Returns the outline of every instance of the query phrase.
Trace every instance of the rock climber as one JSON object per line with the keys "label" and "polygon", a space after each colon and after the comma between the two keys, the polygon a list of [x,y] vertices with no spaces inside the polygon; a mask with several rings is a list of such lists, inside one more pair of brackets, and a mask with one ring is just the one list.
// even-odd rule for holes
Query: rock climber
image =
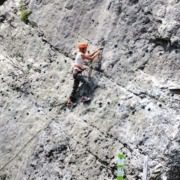
{"label": "rock climber", "polygon": [[[90,61],[92,61],[100,54],[101,50],[102,49],[98,49],[92,53],[87,53],[87,49],[88,45],[87,43],[79,43],[78,46],[79,52],[77,53],[73,67],[73,74],[74,82],[72,91],[67,103],[67,106],[72,106],[73,104],[76,100],[76,95],[80,82],[87,85],[88,90],[92,89],[91,88],[90,84],[86,77],[83,75],[82,74],[83,71],[87,69],[87,66],[85,66],[85,62]],[[84,101],[88,101],[91,99],[87,96],[83,96],[82,99]]]}

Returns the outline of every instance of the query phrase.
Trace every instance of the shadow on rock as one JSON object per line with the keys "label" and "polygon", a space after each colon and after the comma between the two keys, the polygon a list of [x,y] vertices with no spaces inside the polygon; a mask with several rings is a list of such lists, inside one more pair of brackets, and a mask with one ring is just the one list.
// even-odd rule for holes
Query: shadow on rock
{"label": "shadow on rock", "polygon": [[84,96],[86,96],[90,97],[90,100],[86,102],[83,103],[89,104],[93,98],[94,96],[95,91],[98,86],[96,81],[95,78],[91,77],[91,78],[86,77],[89,84],[90,85],[84,84],[82,84],[79,88],[77,94],[77,103],[80,103],[81,102],[81,98]]}
{"label": "shadow on rock", "polygon": [[170,159],[168,165],[169,166],[169,170],[167,174],[168,178],[168,180],[179,180],[180,178],[180,151],[175,151],[171,154]]}

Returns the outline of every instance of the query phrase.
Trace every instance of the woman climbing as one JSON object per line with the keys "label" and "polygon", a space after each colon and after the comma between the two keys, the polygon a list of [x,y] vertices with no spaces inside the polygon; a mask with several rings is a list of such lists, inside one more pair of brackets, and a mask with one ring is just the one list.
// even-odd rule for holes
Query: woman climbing
{"label": "woman climbing", "polygon": [[[79,43],[78,46],[79,52],[77,53],[73,67],[73,76],[74,80],[73,89],[67,103],[68,108],[69,107],[71,107],[76,100],[76,95],[80,82],[87,85],[88,90],[92,89],[91,88],[90,84],[86,77],[83,75],[82,74],[83,71],[87,69],[87,66],[86,68],[85,63],[87,60],[92,61],[100,54],[100,49],[98,49],[94,52],[91,54],[87,54],[87,50],[88,44],[86,43]],[[82,97],[82,101],[88,101],[91,99],[86,95]]]}

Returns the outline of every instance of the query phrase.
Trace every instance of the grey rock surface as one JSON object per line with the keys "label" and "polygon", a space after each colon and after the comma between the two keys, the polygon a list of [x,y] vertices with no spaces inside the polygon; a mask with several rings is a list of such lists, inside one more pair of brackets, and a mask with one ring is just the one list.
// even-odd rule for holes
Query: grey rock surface
{"label": "grey rock surface", "polygon": [[[69,0],[43,0],[27,0],[23,1],[27,9],[32,12],[26,24],[20,20],[19,0],[7,0],[0,4],[0,180],[44,180],[69,179],[80,180],[108,180],[115,179],[116,170],[115,159],[116,153],[122,151],[126,156],[125,174],[127,180],[136,180],[142,178],[144,158],[148,155],[148,180],[180,180],[180,94],[179,90],[180,68],[180,0],[148,0],[79,0],[75,1]],[[64,103],[67,99],[71,91],[73,82],[71,71],[76,44],[80,41],[87,41],[92,51],[98,47],[103,47],[102,72],[92,71],[92,80],[96,87],[93,93],[93,98],[90,104],[79,103],[74,109],[70,110],[64,107]],[[177,91],[171,91],[174,87]]]}

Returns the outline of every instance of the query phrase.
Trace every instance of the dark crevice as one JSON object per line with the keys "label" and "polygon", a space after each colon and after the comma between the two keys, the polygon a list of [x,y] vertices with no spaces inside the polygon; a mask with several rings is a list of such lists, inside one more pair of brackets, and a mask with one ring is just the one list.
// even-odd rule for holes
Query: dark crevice
{"label": "dark crevice", "polygon": [[170,38],[156,37],[157,38],[150,39],[150,41],[148,42],[155,44],[155,46],[162,46],[164,49],[164,51],[171,51],[175,49],[179,49],[180,47],[180,42],[177,40],[173,42],[172,43]]}
{"label": "dark crevice", "polygon": [[0,0],[0,5],[3,5],[5,1],[6,2],[8,0]]}
{"label": "dark crevice", "polygon": [[153,39],[150,39],[150,43],[154,43],[156,47],[157,46],[161,46],[165,49],[163,50],[167,50],[168,47],[169,49],[171,42],[169,38],[157,37]]}
{"label": "dark crevice", "polygon": [[111,7],[112,3],[111,1],[108,5],[107,9],[108,11]]}
{"label": "dark crevice", "polygon": [[180,41],[179,40],[175,40],[177,41],[171,42],[170,50],[173,49],[171,50],[175,49],[179,50],[180,48]]}
{"label": "dark crevice", "polygon": [[0,15],[0,23],[3,23],[6,19],[6,15]]}
{"label": "dark crevice", "polygon": [[136,4],[140,1],[138,0],[129,0],[129,4],[131,5]]}
{"label": "dark crevice", "polygon": [[180,96],[180,88],[173,88],[169,89],[172,94],[179,94]]}

